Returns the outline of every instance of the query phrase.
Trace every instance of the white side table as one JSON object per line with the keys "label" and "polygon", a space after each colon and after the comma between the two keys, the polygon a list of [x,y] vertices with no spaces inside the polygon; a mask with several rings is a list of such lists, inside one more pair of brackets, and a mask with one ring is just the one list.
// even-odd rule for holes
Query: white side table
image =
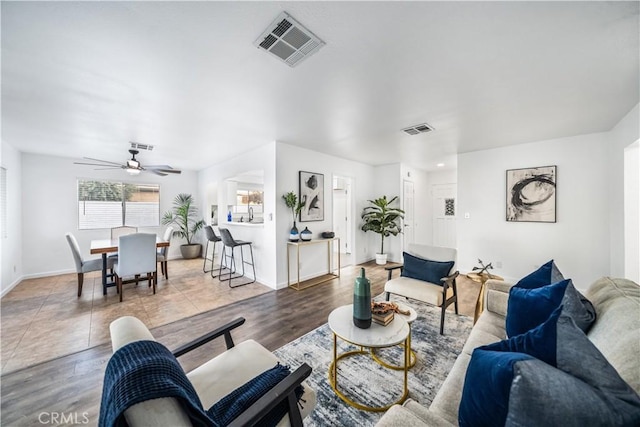
{"label": "white side table", "polygon": [[[408,374],[410,354],[408,350],[410,346],[409,340],[410,328],[407,322],[402,316],[398,316],[389,324],[385,326],[372,322],[371,327],[367,329],[362,329],[355,326],[353,322],[353,305],[346,305],[335,309],[329,314],[328,323],[333,333],[333,360],[329,368],[329,382],[337,395],[348,404],[358,409],[379,412],[387,411],[392,405],[404,402],[408,395]],[[339,390],[337,364],[340,359],[354,355],[367,354],[373,349],[391,347],[400,344],[404,344],[404,364],[402,368],[404,375],[403,394],[398,400],[382,407],[371,407],[354,401]],[[337,355],[337,340],[338,336],[345,341],[360,347],[360,350],[353,350]]]}
{"label": "white side table", "polygon": [[[394,317],[400,317],[404,319],[408,324],[410,329],[409,331],[409,335],[407,339],[408,345],[408,349],[410,354],[409,358],[410,358],[408,369],[412,368],[415,364],[417,360],[417,356],[415,352],[411,349],[411,326],[413,322],[417,319],[417,312],[413,308],[401,303],[397,303],[400,310],[405,311],[409,310],[409,314],[406,315],[398,313],[395,313]],[[372,348],[371,351],[372,357],[380,364],[390,369],[399,370],[403,370],[404,366],[394,365],[383,360],[376,354],[375,349]]]}

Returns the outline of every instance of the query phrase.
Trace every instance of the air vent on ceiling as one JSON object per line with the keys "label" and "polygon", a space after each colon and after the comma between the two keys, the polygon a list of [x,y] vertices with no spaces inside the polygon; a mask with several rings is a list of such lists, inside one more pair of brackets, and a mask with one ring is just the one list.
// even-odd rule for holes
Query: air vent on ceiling
{"label": "air vent on ceiling", "polygon": [[275,56],[278,59],[291,67],[295,66],[319,50],[325,43],[285,12],[283,12],[272,23],[258,38],[254,43],[256,47],[263,49]]}
{"label": "air vent on ceiling", "polygon": [[422,133],[426,133],[430,132],[434,130],[434,128],[426,123],[422,123],[422,124],[415,125],[401,130],[410,135],[417,135]]}
{"label": "air vent on ceiling", "polygon": [[142,150],[152,151],[154,147],[153,145],[143,144],[135,142],[130,142],[131,147],[129,148],[133,149]]}

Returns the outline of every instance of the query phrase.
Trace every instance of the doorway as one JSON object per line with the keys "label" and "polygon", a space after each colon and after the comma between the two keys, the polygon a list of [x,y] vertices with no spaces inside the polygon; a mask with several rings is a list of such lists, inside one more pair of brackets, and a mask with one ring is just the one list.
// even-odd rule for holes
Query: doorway
{"label": "doorway", "polygon": [[456,248],[457,243],[456,222],[456,200],[457,184],[434,184],[432,187],[433,230],[433,245],[443,247]]}
{"label": "doorway", "polygon": [[335,234],[340,240],[340,248],[341,266],[346,266],[354,264],[353,253],[353,238],[352,185],[352,178],[345,176],[333,175],[333,182],[332,204],[333,208],[333,230]]}
{"label": "doorway", "polygon": [[408,246],[415,242],[414,202],[415,198],[414,183],[411,181],[403,180],[403,208],[404,212],[403,231],[403,245],[404,251],[408,251]]}

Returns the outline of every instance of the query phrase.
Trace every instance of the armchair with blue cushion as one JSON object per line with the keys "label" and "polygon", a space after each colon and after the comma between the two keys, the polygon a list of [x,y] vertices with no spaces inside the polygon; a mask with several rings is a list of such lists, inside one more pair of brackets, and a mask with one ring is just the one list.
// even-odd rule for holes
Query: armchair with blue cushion
{"label": "armchair with blue cushion", "polygon": [[[388,267],[388,280],[385,285],[386,300],[388,301],[391,293],[409,298],[415,299],[441,308],[441,315],[440,334],[443,335],[445,314],[448,305],[454,304],[456,314],[458,314],[458,307],[456,279],[460,272],[456,271],[457,249],[417,244],[409,244],[408,251],[403,254],[404,264]],[[400,277],[392,278],[392,272],[397,269],[401,269]]]}
{"label": "armchair with blue cushion", "polygon": [[[196,426],[234,426],[271,425],[281,427],[303,425],[302,420],[313,410],[316,400],[315,392],[303,382],[311,374],[311,368],[304,363],[291,373],[287,367],[281,366],[274,354],[252,339],[235,345],[230,332],[244,323],[245,318],[239,318],[171,352],[157,342],[141,320],[127,315],[114,321],[110,326],[112,345],[114,353],[106,369],[100,415],[100,426]],[[175,359],[220,337],[224,337],[227,350],[186,374]]]}

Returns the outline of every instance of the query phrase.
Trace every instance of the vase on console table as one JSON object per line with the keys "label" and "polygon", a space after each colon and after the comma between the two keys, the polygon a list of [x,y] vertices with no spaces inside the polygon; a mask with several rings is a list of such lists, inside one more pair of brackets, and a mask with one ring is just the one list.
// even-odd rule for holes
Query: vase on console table
{"label": "vase on console table", "polygon": [[299,240],[299,234],[298,230],[296,226],[296,222],[294,220],[293,226],[290,231],[289,240],[290,241],[294,242],[298,242]]}
{"label": "vase on console table", "polygon": [[300,233],[300,239],[303,241],[310,241],[312,238],[312,232],[307,228],[309,227],[305,227],[305,229],[301,232]]}

